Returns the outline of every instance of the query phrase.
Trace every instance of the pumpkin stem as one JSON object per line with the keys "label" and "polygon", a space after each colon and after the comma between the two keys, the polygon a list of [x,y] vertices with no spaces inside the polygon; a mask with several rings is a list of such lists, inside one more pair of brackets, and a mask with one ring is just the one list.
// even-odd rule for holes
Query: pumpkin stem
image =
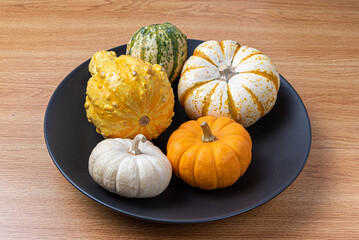
{"label": "pumpkin stem", "polygon": [[226,81],[228,84],[229,79],[233,76],[237,74],[236,73],[231,66],[225,65],[223,65],[219,67],[219,70],[220,78],[222,81]]}
{"label": "pumpkin stem", "polygon": [[201,124],[202,132],[203,130],[202,141],[205,142],[212,142],[216,140],[218,139],[212,134],[211,130],[208,124],[206,123],[208,122],[204,122]]}
{"label": "pumpkin stem", "polygon": [[146,137],[144,135],[140,134],[136,135],[132,143],[132,145],[129,149],[128,152],[134,155],[137,155],[142,153],[139,148],[139,143],[140,141],[144,143],[145,141],[146,143]]}

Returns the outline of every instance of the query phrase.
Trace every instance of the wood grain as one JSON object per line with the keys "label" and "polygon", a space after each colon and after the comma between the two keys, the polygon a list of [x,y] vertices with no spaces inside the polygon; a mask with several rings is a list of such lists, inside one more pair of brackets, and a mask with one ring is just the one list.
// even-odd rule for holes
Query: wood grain
{"label": "wood grain", "polygon": [[[359,2],[355,0],[344,1],[316,0],[218,1],[83,1],[0,1],[0,223],[0,239],[50,239],[54,238],[99,239],[115,238],[122,239],[237,239],[241,238],[326,239],[359,239],[359,123],[359,43]],[[169,21],[179,27],[190,39],[215,40],[231,39],[256,48],[269,55],[279,68],[280,72],[298,92],[307,108],[312,126],[312,147],[308,161],[303,171],[292,185],[272,201],[242,215],[214,222],[190,225],[166,225],[146,222],[121,215],[89,199],[73,187],[56,168],[47,151],[43,135],[43,120],[47,104],[55,88],[69,72],[97,51],[125,44],[136,30],[142,26]]]}

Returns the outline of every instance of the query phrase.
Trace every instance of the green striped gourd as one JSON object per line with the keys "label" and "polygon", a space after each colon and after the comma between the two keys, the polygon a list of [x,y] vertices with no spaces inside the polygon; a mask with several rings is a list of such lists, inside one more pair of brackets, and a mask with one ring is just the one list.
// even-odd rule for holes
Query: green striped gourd
{"label": "green striped gourd", "polygon": [[224,116],[229,117],[240,123],[245,127],[252,125],[260,118],[268,113],[273,107],[276,101],[278,92],[280,85],[280,79],[277,67],[268,57],[257,50],[253,48],[241,45],[234,41],[228,40],[220,42],[211,40],[203,43],[198,46],[191,57],[184,64],[178,86],[178,96],[181,104],[184,108],[189,118],[194,119],[208,115],[217,117]]}
{"label": "green striped gourd", "polygon": [[136,58],[140,58],[153,64],[160,64],[166,71],[168,78],[171,83],[179,77],[183,65],[187,58],[187,37],[175,26],[170,23],[165,23],[163,24],[154,24],[140,28],[132,37],[127,45],[126,54]]}

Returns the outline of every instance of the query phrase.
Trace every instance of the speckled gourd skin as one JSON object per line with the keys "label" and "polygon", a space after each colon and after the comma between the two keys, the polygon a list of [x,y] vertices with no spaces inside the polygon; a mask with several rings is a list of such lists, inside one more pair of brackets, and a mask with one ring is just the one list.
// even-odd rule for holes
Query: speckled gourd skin
{"label": "speckled gourd skin", "polygon": [[170,126],[174,113],[173,109],[174,105],[174,94],[166,74],[160,65],[153,65],[140,59],[137,59],[130,56],[122,55],[112,61],[107,61],[101,64],[98,72],[90,78],[87,85],[86,100],[85,105],[88,121],[93,123],[97,129],[97,132],[106,138],[134,138],[138,133],[142,133],[146,138],[150,140],[158,137],[166,128]]}
{"label": "speckled gourd skin", "polygon": [[187,58],[187,37],[175,26],[170,23],[165,23],[163,24],[155,24],[143,27],[137,31],[131,38],[127,45],[126,54],[138,58],[140,58],[153,64],[159,64],[165,68],[169,80],[172,84],[179,76],[183,65]]}
{"label": "speckled gourd skin", "polygon": [[224,116],[229,117],[240,123],[245,127],[249,127],[270,111],[275,104],[280,84],[280,79],[278,69],[268,56],[253,48],[241,45],[235,41],[229,40],[220,42],[212,40],[203,43],[198,46],[191,57],[184,64],[180,79],[178,86],[178,98],[190,119],[196,119],[202,116],[210,115],[217,117]]}

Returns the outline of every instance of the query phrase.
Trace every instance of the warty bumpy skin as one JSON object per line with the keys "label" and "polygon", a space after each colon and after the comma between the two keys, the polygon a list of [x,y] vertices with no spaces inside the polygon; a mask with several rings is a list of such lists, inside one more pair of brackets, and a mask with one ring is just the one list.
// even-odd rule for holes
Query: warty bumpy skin
{"label": "warty bumpy skin", "polygon": [[153,65],[140,59],[137,59],[130,56],[123,55],[113,60],[98,63],[100,66],[97,73],[90,78],[87,85],[86,100],[84,105],[86,110],[88,121],[94,124],[100,134],[106,138],[134,138],[138,133],[142,133],[146,138],[150,140],[158,137],[166,128],[170,126],[174,113],[173,109],[174,105],[174,94],[166,74],[161,66],[157,64]]}

